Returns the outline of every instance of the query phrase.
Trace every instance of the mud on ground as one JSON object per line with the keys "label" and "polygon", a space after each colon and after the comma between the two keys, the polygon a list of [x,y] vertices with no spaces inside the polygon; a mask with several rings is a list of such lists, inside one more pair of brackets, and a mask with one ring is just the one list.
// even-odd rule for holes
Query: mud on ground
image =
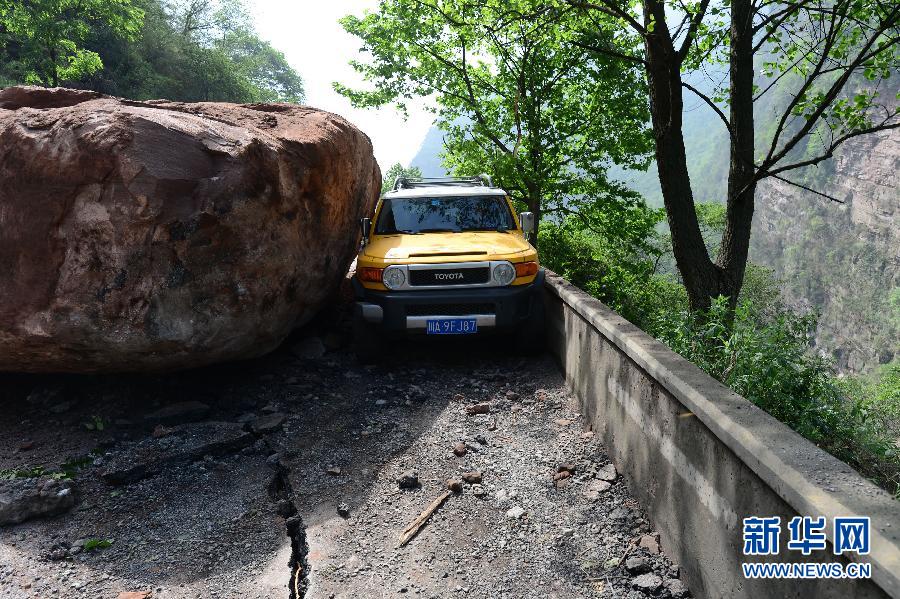
{"label": "mud on ground", "polygon": [[[406,343],[396,347],[384,365],[364,367],[345,349],[345,332],[312,329],[263,359],[164,376],[47,377],[3,375],[0,379],[0,477],[47,474],[74,481],[78,502],[63,514],[0,527],[0,597],[117,597],[125,591],[152,598],[223,597],[534,597],[676,597],[689,596],[626,485],[627,472],[616,474],[600,441],[572,408],[562,379],[549,356],[513,356],[501,341],[476,339]],[[447,489],[447,479],[460,479],[463,492],[451,494],[406,547],[397,546],[401,531]]]}

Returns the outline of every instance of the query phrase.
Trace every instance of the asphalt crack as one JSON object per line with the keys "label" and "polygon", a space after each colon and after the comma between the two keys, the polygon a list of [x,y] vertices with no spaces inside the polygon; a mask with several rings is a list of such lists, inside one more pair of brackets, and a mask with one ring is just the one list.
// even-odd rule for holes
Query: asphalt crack
{"label": "asphalt crack", "polygon": [[290,470],[281,461],[278,453],[273,453],[269,459],[275,471],[268,490],[270,499],[275,503],[278,514],[285,518],[285,529],[291,544],[291,555],[288,563],[289,571],[289,599],[304,599],[308,588],[309,570],[308,555],[309,549],[306,536],[306,527],[293,500],[293,491],[289,478]]}

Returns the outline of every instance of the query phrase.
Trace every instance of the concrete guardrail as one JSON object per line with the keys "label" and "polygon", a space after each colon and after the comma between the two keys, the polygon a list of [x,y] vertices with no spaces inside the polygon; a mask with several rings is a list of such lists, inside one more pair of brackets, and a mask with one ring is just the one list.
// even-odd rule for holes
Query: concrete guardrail
{"label": "concrete guardrail", "polygon": [[[589,295],[548,270],[545,297],[550,351],[555,355],[585,417],[605,442],[610,456],[661,535],[662,549],[681,566],[685,581],[696,597],[803,598],[900,597],[900,504],[849,467],[741,397]],[[871,564],[871,580],[789,579],[745,579],[741,562],[779,562],[848,563],[846,555],[833,555],[833,518],[864,515],[871,518],[871,554],[853,559]],[[781,520],[780,552],[777,556],[749,557],[743,555],[743,518],[753,516],[779,516]],[[805,558],[800,551],[787,551],[788,522],[796,516],[826,517],[827,548]]]}

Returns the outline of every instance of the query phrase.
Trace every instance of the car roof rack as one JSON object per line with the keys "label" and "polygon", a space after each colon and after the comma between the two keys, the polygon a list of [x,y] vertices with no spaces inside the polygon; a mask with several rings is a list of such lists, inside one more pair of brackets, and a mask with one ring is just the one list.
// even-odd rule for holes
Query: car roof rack
{"label": "car roof rack", "polygon": [[393,190],[408,189],[423,187],[442,186],[452,186],[469,187],[473,186],[494,187],[490,175],[484,174],[472,177],[433,177],[429,178],[423,177],[397,177],[394,183]]}

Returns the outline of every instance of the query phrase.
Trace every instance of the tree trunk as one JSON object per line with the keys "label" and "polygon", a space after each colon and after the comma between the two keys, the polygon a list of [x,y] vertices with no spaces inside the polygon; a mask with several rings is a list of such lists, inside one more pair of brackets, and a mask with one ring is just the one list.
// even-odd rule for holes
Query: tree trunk
{"label": "tree trunk", "polygon": [[733,308],[736,304],[742,285],[747,263],[755,194],[753,81],[754,77],[753,56],[752,11],[751,0],[732,0],[731,7],[730,51],[730,121],[731,125],[730,146],[730,164],[728,182],[725,230],[721,242],[717,262],[724,275],[722,295],[727,295]]}
{"label": "tree trunk", "polygon": [[535,186],[529,185],[528,206],[529,210],[534,214],[534,230],[531,235],[531,242],[537,249],[538,243],[538,235],[540,224],[541,212],[541,192],[539,188]]}
{"label": "tree trunk", "polygon": [[723,288],[723,272],[710,258],[705,245],[697,218],[686,160],[682,127],[683,102],[680,67],[681,63],[665,23],[664,4],[658,0],[648,0],[644,5],[644,24],[655,23],[645,37],[646,67],[650,97],[651,116],[656,146],[656,163],[671,235],[675,260],[687,291],[690,309],[695,310],[708,308],[712,297],[719,295]]}

